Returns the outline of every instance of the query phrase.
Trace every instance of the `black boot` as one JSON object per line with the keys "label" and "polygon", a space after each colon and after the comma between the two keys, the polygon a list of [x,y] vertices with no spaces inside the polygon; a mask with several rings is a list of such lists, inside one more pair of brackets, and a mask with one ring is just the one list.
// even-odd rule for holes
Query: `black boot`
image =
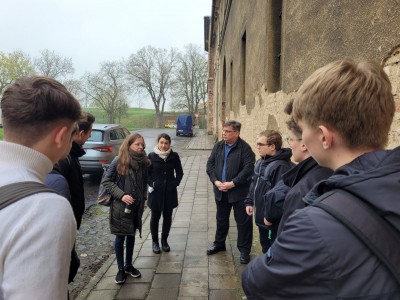
{"label": "black boot", "polygon": [[162,248],[162,249],[164,252],[168,252],[170,251],[170,247],[167,241],[167,239],[168,235],[166,235],[162,234],[161,242]]}
{"label": "black boot", "polygon": [[158,241],[156,242],[153,241],[152,246],[152,250],[155,254],[159,254],[161,253]]}

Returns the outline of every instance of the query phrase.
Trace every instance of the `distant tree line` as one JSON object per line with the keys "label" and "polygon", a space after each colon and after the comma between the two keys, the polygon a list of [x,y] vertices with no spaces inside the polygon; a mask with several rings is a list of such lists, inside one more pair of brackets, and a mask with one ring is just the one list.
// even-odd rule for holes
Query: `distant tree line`
{"label": "distant tree line", "polygon": [[[206,108],[205,104],[207,93],[207,56],[200,46],[189,44],[181,51],[174,48],[169,49],[157,48],[150,46],[144,47],[131,55],[126,59],[102,62],[98,72],[91,73],[87,72],[80,78],[73,78],[74,70],[72,58],[67,58],[47,49],[41,51],[39,57],[33,58],[20,50],[9,53],[0,52],[0,96],[8,85],[12,84],[16,79],[23,76],[38,75],[51,77],[60,81],[80,100],[83,107],[97,107],[103,109],[108,117],[110,123],[114,123],[122,117],[129,106],[131,98],[135,95],[137,99],[150,98],[154,106],[157,119],[156,127],[161,127],[165,108],[167,102],[173,110],[186,112],[193,115],[199,113],[199,107]],[[136,104],[140,107],[144,105],[144,100],[136,100]]]}

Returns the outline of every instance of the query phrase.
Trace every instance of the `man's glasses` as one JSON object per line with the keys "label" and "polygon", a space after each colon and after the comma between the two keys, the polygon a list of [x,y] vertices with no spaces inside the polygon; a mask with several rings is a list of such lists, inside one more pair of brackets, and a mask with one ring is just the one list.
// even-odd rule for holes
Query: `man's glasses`
{"label": "man's glasses", "polygon": [[257,147],[270,146],[270,144],[258,143],[256,145]]}
{"label": "man's glasses", "polygon": [[226,134],[224,133],[229,134],[237,131],[226,130],[222,130],[222,133],[224,134]]}

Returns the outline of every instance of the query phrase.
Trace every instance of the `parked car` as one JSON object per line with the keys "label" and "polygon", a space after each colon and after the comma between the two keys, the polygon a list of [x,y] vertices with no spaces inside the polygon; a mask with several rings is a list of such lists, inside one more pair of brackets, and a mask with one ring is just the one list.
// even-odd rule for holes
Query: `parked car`
{"label": "parked car", "polygon": [[193,120],[191,115],[178,115],[177,121],[176,124],[177,124],[176,131],[176,136],[183,135],[189,136],[192,137],[193,135]]}
{"label": "parked car", "polygon": [[93,124],[93,129],[90,137],[84,145],[83,148],[87,153],[80,158],[80,162],[83,174],[101,174],[103,171],[103,164],[110,164],[114,157],[118,155],[119,148],[124,140],[130,133],[124,126],[117,124]]}

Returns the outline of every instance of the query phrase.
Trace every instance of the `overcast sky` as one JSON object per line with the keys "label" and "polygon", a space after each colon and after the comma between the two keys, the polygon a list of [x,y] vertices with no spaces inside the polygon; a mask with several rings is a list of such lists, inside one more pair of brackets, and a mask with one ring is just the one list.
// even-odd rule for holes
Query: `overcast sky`
{"label": "overcast sky", "polygon": [[47,49],[63,56],[72,58],[75,71],[74,77],[78,78],[85,72],[97,72],[101,62],[127,58],[141,48],[148,45],[168,49],[172,47],[183,49],[184,45],[191,43],[200,45],[204,48],[203,40],[204,36],[204,16],[211,15],[211,0],[0,0],[0,51],[7,53],[17,50],[21,50],[33,57],[38,57],[41,50]]}

